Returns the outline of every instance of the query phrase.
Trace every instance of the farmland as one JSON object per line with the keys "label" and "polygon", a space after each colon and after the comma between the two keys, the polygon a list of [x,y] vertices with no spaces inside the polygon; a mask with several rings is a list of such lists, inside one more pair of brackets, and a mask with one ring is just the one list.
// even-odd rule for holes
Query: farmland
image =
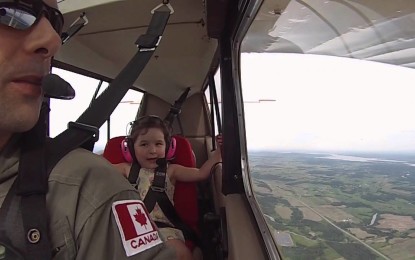
{"label": "farmland", "polygon": [[284,240],[276,238],[275,241],[293,241],[278,244],[284,259],[415,259],[415,204],[415,156],[396,154],[347,154],[257,152],[249,154],[249,164],[251,175],[254,181],[254,191],[261,208],[272,231],[275,236],[284,236]]}

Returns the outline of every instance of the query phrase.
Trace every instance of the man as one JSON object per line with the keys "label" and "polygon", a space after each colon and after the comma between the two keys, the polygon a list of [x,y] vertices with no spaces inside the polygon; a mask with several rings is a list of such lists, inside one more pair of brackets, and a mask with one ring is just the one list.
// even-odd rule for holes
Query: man
{"label": "man", "polygon": [[[108,163],[99,157],[85,150],[77,149],[65,156],[54,168],[49,176],[46,203],[48,218],[49,237],[52,248],[50,249],[53,259],[173,259],[173,253],[162,242],[154,225],[150,220],[138,194],[120,174]],[[0,205],[4,206],[3,202],[17,175],[21,149],[20,140],[23,133],[33,128],[38,120],[43,96],[41,85],[42,78],[49,73],[52,58],[60,47],[61,16],[57,8],[57,0],[0,0]],[[12,246],[23,254],[29,254],[23,245],[14,245],[11,237]],[[30,242],[35,244],[39,238],[35,236],[28,238]],[[5,248],[0,245],[0,259],[4,253]]]}

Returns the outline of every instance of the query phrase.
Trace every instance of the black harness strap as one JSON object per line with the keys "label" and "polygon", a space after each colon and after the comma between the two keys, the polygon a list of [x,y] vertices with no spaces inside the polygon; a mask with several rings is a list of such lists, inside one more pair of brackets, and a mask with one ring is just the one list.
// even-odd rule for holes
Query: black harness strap
{"label": "black harness strap", "polygon": [[46,204],[46,194],[48,190],[48,178],[49,172],[46,171],[45,156],[45,142],[46,126],[45,119],[50,110],[45,102],[42,107],[38,122],[32,129],[22,135],[21,142],[21,153],[18,171],[19,173],[7,195],[2,207],[0,217],[0,221],[12,226],[2,227],[3,233],[9,240],[9,242],[13,241],[12,247],[18,248],[20,253],[25,255],[25,259],[51,259],[51,244],[49,238],[48,228]]}
{"label": "black harness strap", "polygon": [[[196,244],[200,244],[198,237],[194,231],[187,225],[185,224],[177,213],[173,205],[165,192],[158,192],[150,189],[147,194],[144,200],[145,205],[147,209],[147,203],[152,204],[153,210],[156,203],[157,202],[159,206],[169,221],[173,224],[172,228],[180,229],[183,233],[185,239],[193,241]],[[167,224],[158,227],[172,227]],[[148,209],[150,213],[152,211]]]}
{"label": "black harness strap", "polygon": [[[166,193],[167,162],[164,158],[156,160],[159,166],[155,170],[153,182],[145,197],[143,201],[148,211],[151,212],[154,208],[157,203],[169,221],[173,224],[173,228],[180,229],[183,233],[185,239],[193,241],[195,244],[199,244],[198,236],[196,234],[192,229],[185,224],[178,214],[174,206],[169,198]],[[161,227],[172,227],[165,223],[164,225],[158,226]]]}
{"label": "black harness strap", "polygon": [[[190,227],[185,224],[177,213],[173,205],[165,192],[156,191],[150,188],[144,200],[144,203],[147,209],[149,203],[153,210],[156,203],[157,202],[159,206],[169,221],[173,224],[173,228],[180,229],[183,233],[185,239],[190,240],[197,244],[200,244],[198,237],[194,231]],[[152,211],[148,208],[149,212]],[[158,227],[164,227],[163,225]],[[171,227],[166,224],[168,227]]]}
{"label": "black harness strap", "polygon": [[[154,207],[157,202],[161,202],[161,200],[165,200],[169,201],[171,206],[170,200],[165,192],[166,190],[167,162],[164,158],[162,159],[157,159],[158,167],[155,169],[153,181],[143,201],[147,209],[150,213],[154,208]],[[165,214],[164,210],[165,209],[161,208]],[[172,207],[174,212],[176,210]]]}
{"label": "black harness strap", "polygon": [[[0,211],[0,242],[2,245],[8,245],[5,249],[4,255],[5,259],[19,259],[20,253],[21,253],[19,249],[25,248],[25,237],[24,230],[21,217],[20,206],[20,197],[16,196],[15,195],[17,184],[15,180],[6,196]],[[10,209],[16,209],[14,210],[8,210]]]}
{"label": "black harness strap", "polygon": [[94,137],[97,139],[98,128],[104,124],[104,123],[112,113],[129,89],[138,77],[151,57],[158,45],[170,15],[170,11],[155,11],[146,34],[139,37],[136,43],[139,47],[136,54],[111,83],[105,91],[96,99],[92,103],[77,120],[69,125],[69,128],[54,138],[54,143],[69,145],[69,149],[58,150],[55,157],[59,160],[69,151],[81,146]]}
{"label": "black harness strap", "polygon": [[49,113],[49,108],[44,105],[41,111],[40,117],[36,126],[30,130],[27,134],[23,135],[21,157],[20,159],[17,180],[17,190],[16,194],[21,197],[21,208],[24,231],[26,235],[27,255],[27,259],[51,259],[51,244],[49,239],[48,228],[48,216],[46,208],[46,196],[48,189],[48,180],[49,172],[46,171],[45,156],[46,115]]}
{"label": "black harness strap", "polygon": [[173,124],[174,120],[176,117],[180,128],[181,133],[183,134],[183,129],[179,115],[181,112],[181,108],[188,95],[190,91],[190,88],[187,88],[182,94],[179,98],[179,99],[174,102],[174,103],[170,108],[169,112],[165,118],[164,121],[167,122],[169,129],[172,129]]}
{"label": "black harness strap", "polygon": [[[172,226],[165,223],[156,221],[156,224],[159,228],[168,227],[176,228],[181,230],[186,240],[191,240],[196,244],[200,244],[198,237],[194,231],[187,225],[183,221],[177,213],[177,212],[165,191],[166,189],[166,180],[167,176],[166,172],[167,168],[166,160],[164,159],[157,159],[158,163],[162,160],[164,161],[165,166],[159,167],[155,170],[153,182],[148,191],[143,201],[145,205],[148,212],[152,212],[157,202],[167,219],[174,225]],[[139,183],[139,178],[140,166],[133,155],[134,160],[131,167],[128,180],[137,190]],[[158,224],[163,223],[160,225]]]}

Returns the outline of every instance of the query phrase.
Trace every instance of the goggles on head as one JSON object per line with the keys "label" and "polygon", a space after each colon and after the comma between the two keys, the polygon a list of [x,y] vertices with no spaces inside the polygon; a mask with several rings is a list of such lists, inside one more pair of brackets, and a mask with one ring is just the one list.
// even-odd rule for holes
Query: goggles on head
{"label": "goggles on head", "polygon": [[44,0],[0,0],[0,24],[14,28],[20,30],[24,30],[28,29],[40,20],[43,16],[48,19],[50,23],[56,32],[60,35],[62,30],[63,24],[63,17],[62,13],[58,10],[49,6],[42,1]]}

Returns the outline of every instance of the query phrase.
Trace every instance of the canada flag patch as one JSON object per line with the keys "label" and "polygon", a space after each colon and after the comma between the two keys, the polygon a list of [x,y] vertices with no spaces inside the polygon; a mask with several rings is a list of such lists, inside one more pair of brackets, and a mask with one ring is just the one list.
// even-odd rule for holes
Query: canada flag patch
{"label": "canada flag patch", "polygon": [[142,201],[138,200],[124,200],[114,202],[112,206],[112,210],[119,230],[125,251],[127,256],[131,256],[141,252],[162,243],[157,230],[154,224],[150,219],[148,214]]}

